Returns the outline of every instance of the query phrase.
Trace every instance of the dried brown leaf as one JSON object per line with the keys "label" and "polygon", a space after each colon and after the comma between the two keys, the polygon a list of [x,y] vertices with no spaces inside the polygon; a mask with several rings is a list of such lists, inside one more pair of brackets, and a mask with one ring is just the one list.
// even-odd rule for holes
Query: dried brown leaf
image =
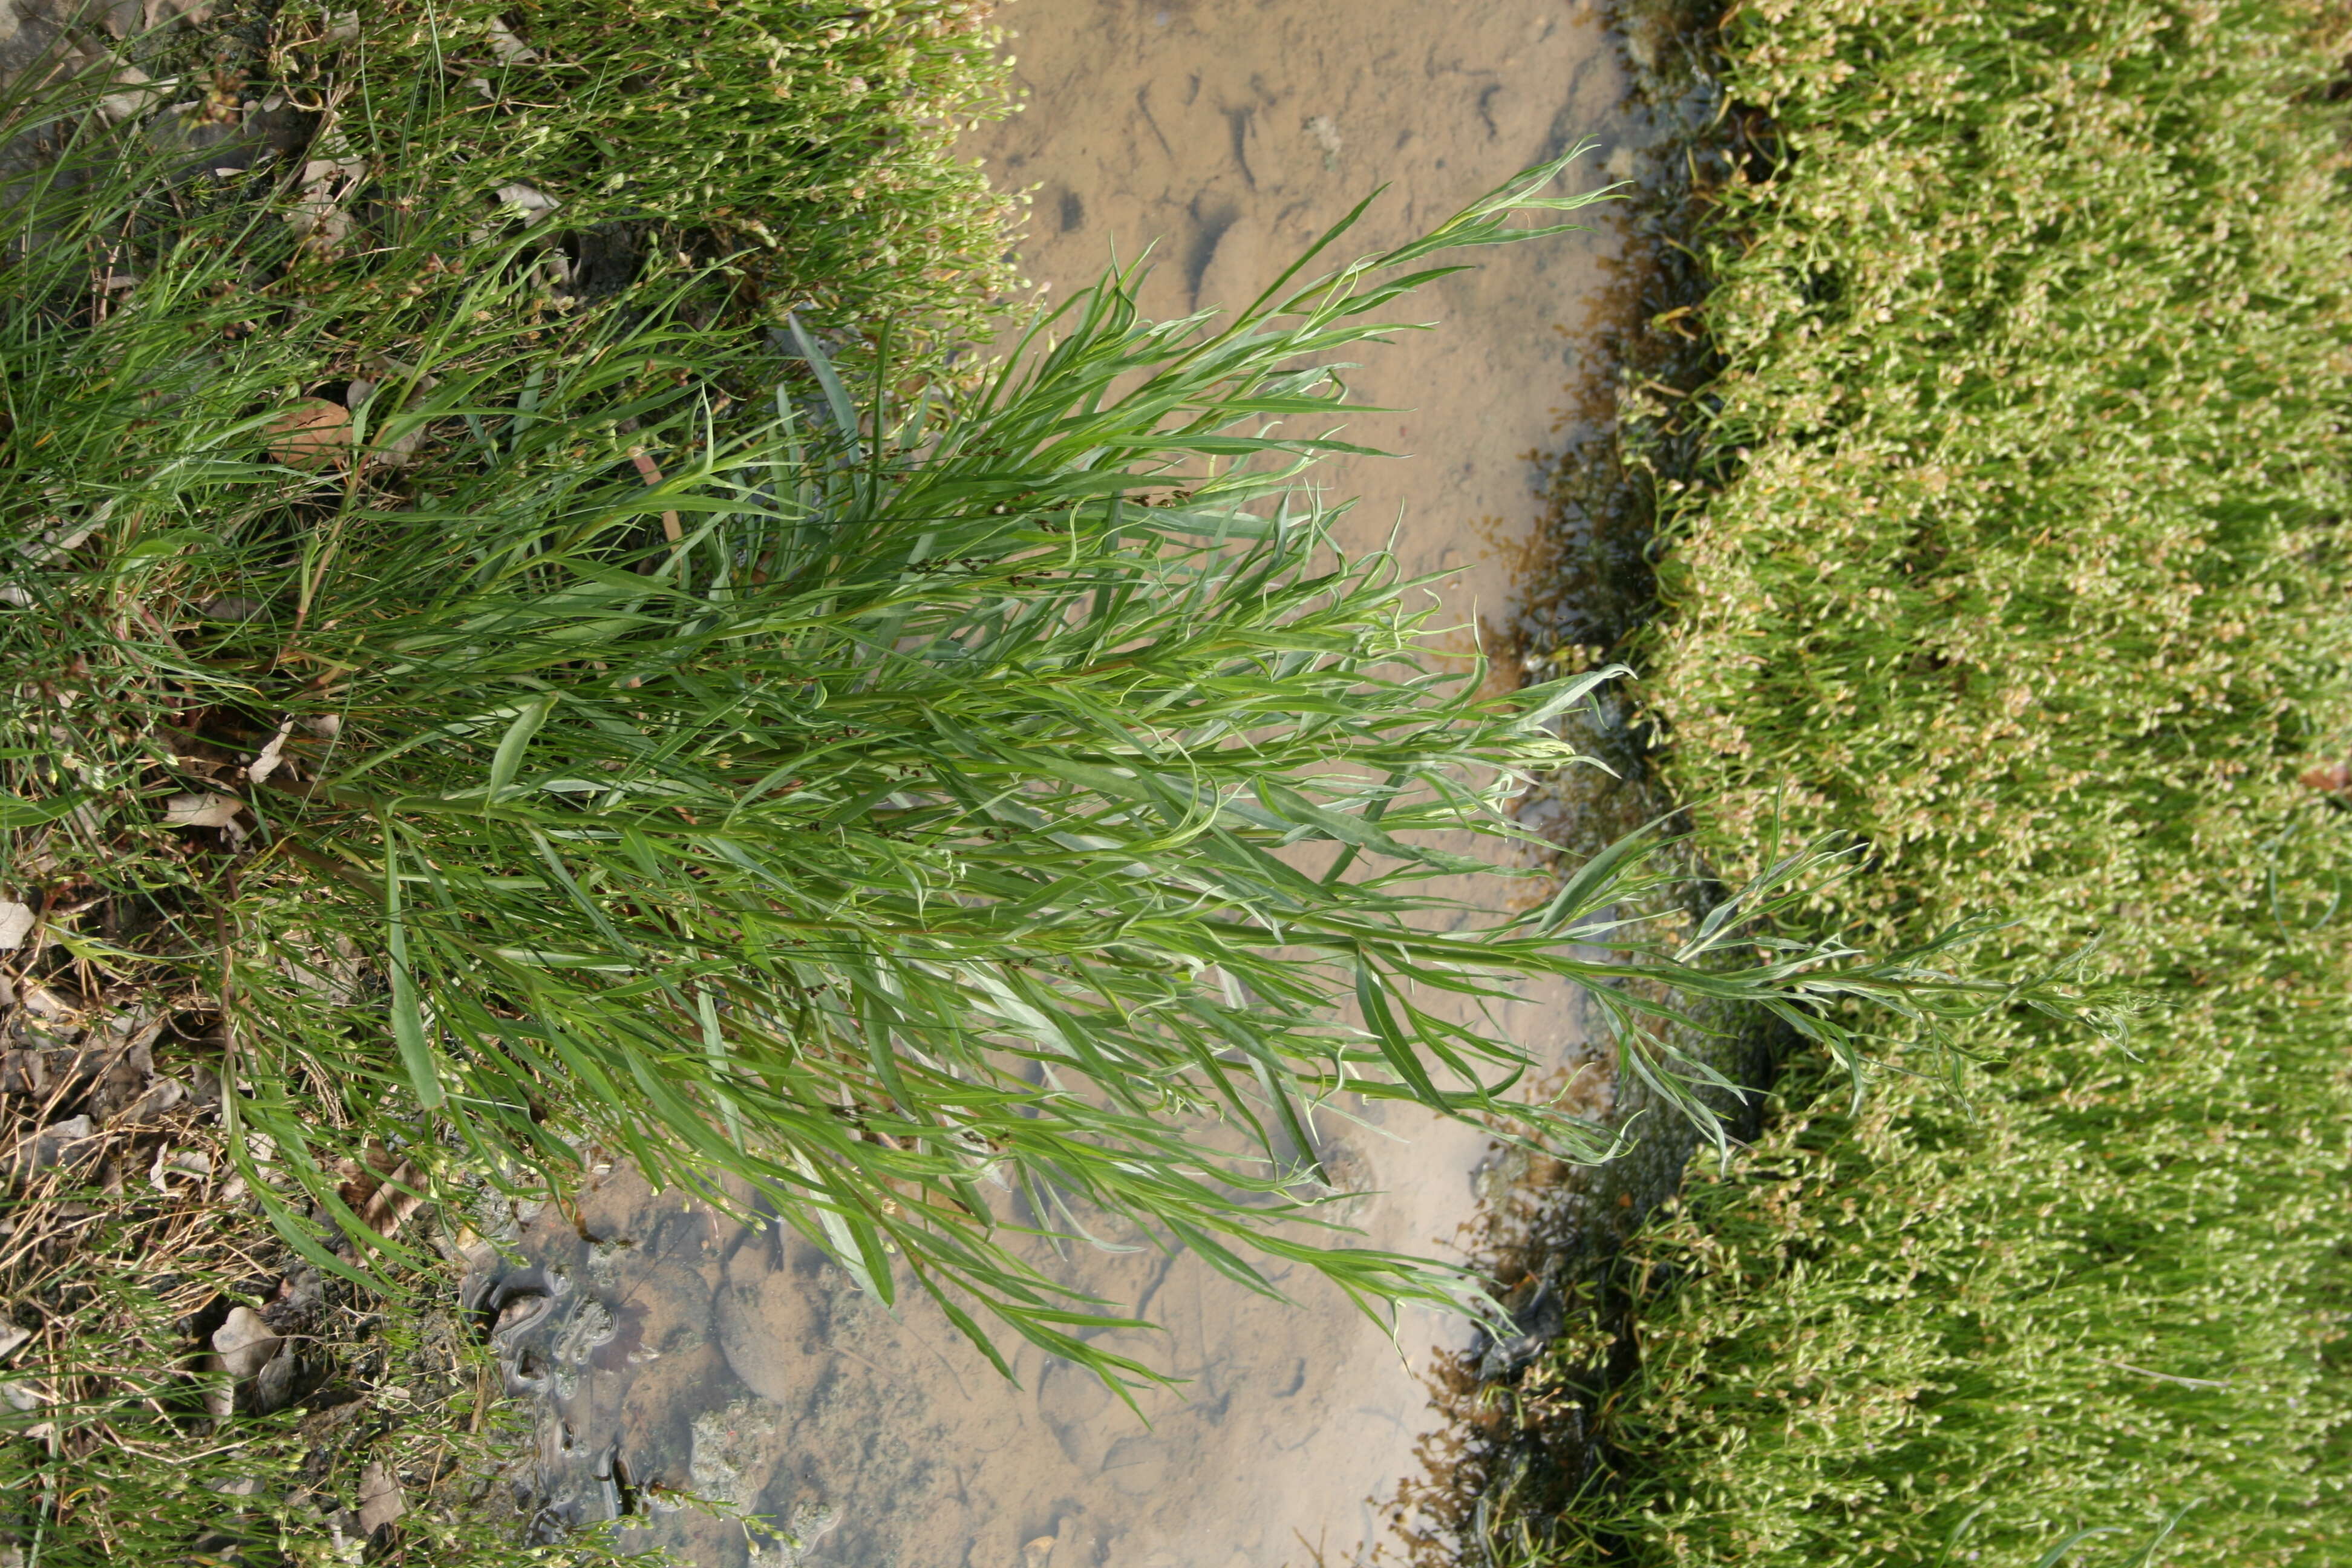
{"label": "dried brown leaf", "polygon": [[2299,774],[2299,782],[2309,788],[2329,794],[2343,794],[2352,790],[2352,764],[2339,762],[2313,767]]}
{"label": "dried brown leaf", "polygon": [[404,1499],[396,1478],[381,1462],[372,1461],[363,1469],[360,1478],[358,1515],[362,1531],[370,1536],[378,1529],[401,1518],[406,1511]]}
{"label": "dried brown leaf", "polygon": [[318,470],[339,462],[351,445],[350,411],[341,405],[322,399],[307,399],[272,422],[268,427],[270,456],[286,466]]}
{"label": "dried brown leaf", "polygon": [[239,1382],[257,1374],[278,1352],[283,1339],[252,1309],[241,1305],[233,1309],[212,1338],[213,1351],[219,1356],[223,1368]]}

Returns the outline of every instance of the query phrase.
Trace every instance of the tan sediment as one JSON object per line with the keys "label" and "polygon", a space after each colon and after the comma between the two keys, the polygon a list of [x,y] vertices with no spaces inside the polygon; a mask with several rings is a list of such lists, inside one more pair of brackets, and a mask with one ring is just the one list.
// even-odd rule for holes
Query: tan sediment
{"label": "tan sediment", "polygon": [[[1563,183],[1562,191],[1603,185],[1626,138],[1622,77],[1598,5],[1587,0],[1007,0],[999,14],[1011,28],[1024,111],[969,139],[1002,186],[1035,190],[1020,262],[1056,299],[1086,285],[1114,255],[1129,261],[1151,246],[1156,269],[1142,296],[1145,313],[1165,317],[1252,298],[1324,229],[1377,187],[1388,186],[1339,253],[1343,258],[1417,235],[1512,173],[1592,137],[1602,145]],[[1402,318],[1439,326],[1364,349],[1349,382],[1362,401],[1397,410],[1357,418],[1347,437],[1412,460],[1339,459],[1318,475],[1335,495],[1360,497],[1350,531],[1359,549],[1385,542],[1392,525],[1408,570],[1458,573],[1445,597],[1464,620],[1504,616],[1533,512],[1531,452],[1550,443],[1566,382],[1620,242],[1605,213],[1594,214],[1596,233],[1462,257],[1475,268],[1430,287],[1401,308]]]}
{"label": "tan sediment", "polygon": [[[570,1272],[570,1296],[607,1305],[596,1334],[546,1332],[545,1370],[558,1401],[543,1436],[553,1471],[590,1487],[598,1456],[617,1445],[631,1483],[698,1489],[777,1523],[760,1561],[937,1568],[1274,1568],[1397,1555],[1391,1503],[1436,1419],[1423,1379],[1435,1354],[1469,1338],[1462,1321],[1416,1312],[1389,1333],[1300,1270],[1280,1279],[1296,1306],[1253,1296],[1185,1255],[1069,1246],[1057,1272],[1159,1326],[1120,1345],[1184,1381],[1178,1393],[1141,1395],[1142,1420],[1090,1377],[1022,1347],[1009,1385],[925,1302],[887,1311],[799,1241],[724,1226],[651,1194],[622,1169],[588,1197],[579,1219],[537,1226],[529,1248]],[[1143,304],[1160,316],[1247,298],[1375,184],[1389,184],[1345,253],[1407,238],[1513,173],[1590,135],[1622,141],[1622,80],[1596,5],[1547,0],[1019,0],[1004,6],[1028,110],[970,141],[1004,185],[1039,187],[1021,258],[1029,275],[1064,294],[1151,244],[1160,261]],[[1335,462],[1318,481],[1360,502],[1346,530],[1352,548],[1393,542],[1408,573],[1446,573],[1442,597],[1464,655],[1504,623],[1537,513],[1535,449],[1555,443],[1555,409],[1617,236],[1602,231],[1468,256],[1476,268],[1429,288],[1403,313],[1440,328],[1365,349],[1349,382],[1360,398],[1398,411],[1359,416],[1347,437],[1411,457]],[[1397,1112],[1378,1127],[1328,1126],[1328,1157],[1369,1191],[1350,1216],[1371,1246],[1444,1254],[1475,1212],[1485,1135]],[[1489,1022],[1541,1060],[1570,1068],[1588,1058],[1584,1014],[1563,988],[1495,1008]],[[659,1515],[652,1533],[704,1563],[744,1561],[743,1528],[688,1510]],[[1598,157],[1571,175],[1571,189],[1604,182]]]}

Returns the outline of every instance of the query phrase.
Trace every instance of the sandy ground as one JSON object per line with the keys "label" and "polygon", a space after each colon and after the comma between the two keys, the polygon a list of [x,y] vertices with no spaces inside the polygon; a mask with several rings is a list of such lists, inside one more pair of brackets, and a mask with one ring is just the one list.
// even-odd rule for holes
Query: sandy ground
{"label": "sandy ground", "polygon": [[[1630,167],[1622,70],[1593,0],[1012,0],[1004,5],[1026,111],[971,139],[1002,185],[1035,191],[1021,262],[1058,298],[1086,285],[1113,255],[1130,260],[1150,244],[1158,264],[1143,308],[1162,317],[1251,299],[1324,228],[1383,184],[1347,254],[1360,254],[1420,234],[1512,174],[1592,137],[1601,144],[1559,187],[1560,195],[1609,183],[1603,166]],[[1369,349],[1349,381],[1362,401],[1399,410],[1357,422],[1349,437],[1412,458],[1333,463],[1322,474],[1338,494],[1361,497],[1353,529],[1359,545],[1379,544],[1397,523],[1408,568],[1459,573],[1446,597],[1464,618],[1506,615],[1533,515],[1534,450],[1549,444],[1564,384],[1588,348],[1619,242],[1604,211],[1594,213],[1595,233],[1471,255],[1478,269],[1441,282],[1412,300],[1400,319],[1443,323],[1441,331]]]}
{"label": "sandy ground", "polygon": [[[735,1229],[649,1194],[624,1170],[588,1202],[585,1228],[631,1244],[593,1248],[567,1225],[541,1226],[529,1243],[566,1283],[530,1350],[562,1413],[542,1429],[549,1460],[587,1492],[617,1451],[626,1480],[690,1487],[786,1525],[758,1560],[908,1568],[1262,1568],[1399,1558],[1395,1500],[1437,1422],[1423,1379],[1436,1355],[1468,1340],[1460,1321],[1411,1314],[1394,1341],[1313,1278],[1286,1279],[1298,1307],[1252,1297],[1184,1256],[1073,1248],[1062,1269],[1165,1331],[1126,1346],[1185,1381],[1179,1394],[1145,1398],[1143,1421],[1087,1376],[1024,1349],[1008,1385],[926,1305],[888,1313],[799,1243]],[[1591,135],[1604,144],[1564,188],[1591,189],[1628,136],[1615,53],[1591,0],[1017,0],[1005,7],[1028,110],[971,139],[1003,184],[1037,189],[1023,265],[1058,297],[1084,285],[1109,258],[1157,248],[1145,309],[1164,316],[1253,296],[1304,244],[1378,184],[1390,183],[1350,251],[1407,238],[1510,174]],[[1550,445],[1570,365],[1589,348],[1617,237],[1604,230],[1481,253],[1479,268],[1437,284],[1405,313],[1443,327],[1369,350],[1350,380],[1360,397],[1399,411],[1362,416],[1349,436],[1413,457],[1351,460],[1322,474],[1335,493],[1362,497],[1349,531],[1360,547],[1396,537],[1407,570],[1441,573],[1459,648],[1508,615],[1538,510],[1533,452]],[[1444,1252],[1475,1213],[1482,1135],[1403,1116],[1336,1136],[1370,1189],[1354,1217],[1373,1246]],[[1584,1015],[1571,995],[1547,992],[1501,1010],[1493,1021],[1538,1058],[1570,1066],[1588,1058]],[[744,1529],[688,1511],[667,1516],[654,1533],[706,1563],[744,1562]]]}

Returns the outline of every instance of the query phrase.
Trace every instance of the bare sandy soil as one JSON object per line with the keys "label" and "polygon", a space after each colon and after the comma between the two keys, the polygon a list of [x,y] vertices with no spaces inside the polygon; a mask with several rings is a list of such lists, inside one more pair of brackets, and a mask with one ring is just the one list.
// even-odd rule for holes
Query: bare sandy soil
{"label": "bare sandy soil", "polygon": [[[1024,112],[971,139],[1002,184],[1036,193],[1020,260],[1057,298],[1088,283],[1113,255],[1129,260],[1151,245],[1157,266],[1143,308],[1162,317],[1248,300],[1355,202],[1386,184],[1346,254],[1363,253],[1418,235],[1513,173],[1591,138],[1601,143],[1560,190],[1594,189],[1631,164],[1622,75],[1596,0],[1007,0]],[[1551,443],[1563,385],[1590,344],[1621,243],[1603,211],[1593,215],[1597,233],[1474,255],[1478,269],[1441,282],[1412,301],[1402,318],[1443,325],[1367,353],[1350,382],[1363,401],[1399,410],[1359,420],[1349,437],[1412,459],[1335,462],[1321,476],[1337,494],[1360,496],[1354,532],[1360,547],[1379,544],[1395,524],[1409,569],[1460,573],[1446,598],[1463,616],[1507,615],[1534,514],[1532,452]]]}
{"label": "bare sandy soil", "polygon": [[[1391,1337],[1313,1278],[1287,1278],[1297,1307],[1250,1296],[1182,1254],[1072,1247],[1058,1268],[1163,1330],[1125,1346],[1186,1382],[1132,1415],[1088,1376],[1024,1349],[1006,1384],[923,1303],[887,1312],[800,1243],[723,1226],[651,1194],[622,1170],[587,1205],[585,1229],[630,1245],[592,1247],[568,1224],[541,1226],[528,1245],[564,1276],[565,1291],[538,1329],[508,1337],[555,1396],[545,1455],[590,1511],[617,1451],[624,1481],[690,1487],[778,1521],[758,1560],[911,1568],[1268,1568],[1400,1559],[1398,1494],[1438,1422],[1424,1379],[1435,1357],[1469,1339],[1461,1321],[1413,1314]],[[1591,0],[1020,0],[1005,6],[1028,110],[971,139],[1005,185],[1037,188],[1023,265],[1058,296],[1086,284],[1109,258],[1157,247],[1145,308],[1164,316],[1252,297],[1312,237],[1378,184],[1389,184],[1349,251],[1405,239],[1519,169],[1595,135],[1604,145],[1565,188],[1592,188],[1630,134],[1614,48]],[[1461,651],[1508,616],[1538,510],[1533,453],[1549,445],[1570,367],[1590,344],[1619,239],[1603,217],[1600,233],[1510,247],[1413,300],[1406,317],[1443,325],[1368,351],[1350,381],[1361,398],[1399,411],[1361,416],[1349,437],[1413,456],[1334,465],[1321,482],[1363,499],[1348,529],[1357,548],[1391,534],[1408,571],[1440,574]],[[1354,1167],[1368,1191],[1352,1216],[1372,1246],[1427,1251],[1454,1247],[1476,1212],[1483,1135],[1397,1114],[1384,1126],[1331,1130],[1327,1157]],[[1566,993],[1542,993],[1499,1010],[1490,1021],[1538,1057],[1570,1069],[1591,1059],[1583,1012]],[[682,1511],[651,1532],[706,1563],[740,1563],[756,1542],[740,1526]]]}

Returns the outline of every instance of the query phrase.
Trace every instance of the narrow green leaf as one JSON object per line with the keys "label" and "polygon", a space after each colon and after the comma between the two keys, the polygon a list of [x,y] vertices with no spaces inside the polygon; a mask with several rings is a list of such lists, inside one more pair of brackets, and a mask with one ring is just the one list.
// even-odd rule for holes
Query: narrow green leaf
{"label": "narrow green leaf", "polygon": [[394,832],[389,824],[384,824],[385,893],[391,1022],[397,1049],[421,1107],[430,1111],[442,1106],[446,1097],[433,1058],[411,971]]}
{"label": "narrow green leaf", "polygon": [[511,788],[528,746],[546,721],[557,700],[552,694],[523,706],[509,723],[494,753],[488,775],[488,800],[494,805]]}

